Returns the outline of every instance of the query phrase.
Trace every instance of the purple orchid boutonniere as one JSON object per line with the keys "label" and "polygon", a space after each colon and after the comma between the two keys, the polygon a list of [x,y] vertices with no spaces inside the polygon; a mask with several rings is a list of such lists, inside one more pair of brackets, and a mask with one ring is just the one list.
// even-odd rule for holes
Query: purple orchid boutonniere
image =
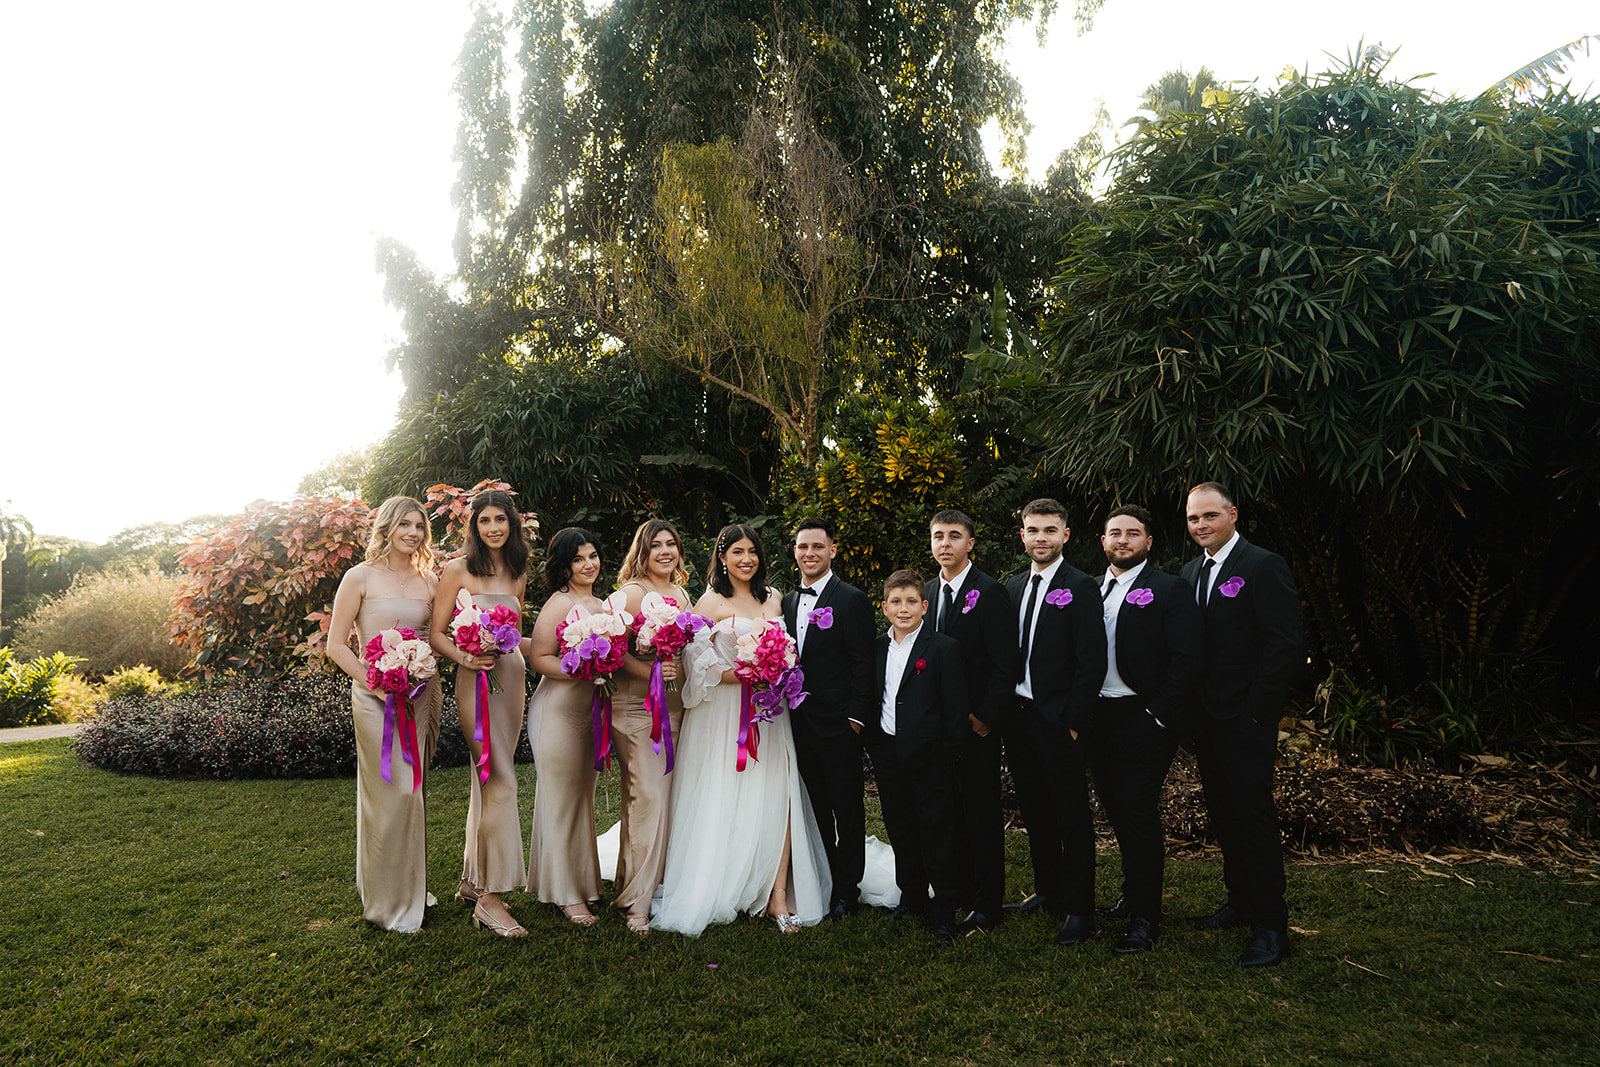
{"label": "purple orchid boutonniere", "polygon": [[1130,591],[1125,598],[1126,602],[1141,608],[1153,602],[1154,597],[1152,588],[1138,588]]}
{"label": "purple orchid boutonniere", "polygon": [[1217,590],[1223,597],[1233,598],[1237,597],[1240,591],[1245,586],[1245,580],[1241,577],[1235,576],[1228,579],[1219,586]]}
{"label": "purple orchid boutonniere", "polygon": [[808,625],[813,625],[822,630],[828,630],[833,624],[833,614],[831,606],[813,610],[807,614]]}
{"label": "purple orchid boutonniere", "polygon": [[914,662],[915,674],[920,675],[927,666],[926,659],[920,658]]}
{"label": "purple orchid boutonniere", "polygon": [[1073,599],[1073,595],[1070,589],[1065,588],[1052,591],[1045,596],[1045,602],[1058,608],[1062,608],[1071,603]]}
{"label": "purple orchid boutonniere", "polygon": [[971,612],[976,606],[979,600],[980,594],[978,590],[974,589],[968,591],[964,600],[964,605],[961,610],[961,614],[966,614]]}

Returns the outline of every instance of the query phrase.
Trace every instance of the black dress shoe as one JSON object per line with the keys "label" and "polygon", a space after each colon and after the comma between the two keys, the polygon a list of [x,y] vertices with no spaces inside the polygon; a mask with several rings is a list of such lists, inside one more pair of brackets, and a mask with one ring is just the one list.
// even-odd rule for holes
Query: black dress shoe
{"label": "black dress shoe", "polygon": [[1079,944],[1091,938],[1094,933],[1094,925],[1092,917],[1079,915],[1069,915],[1063,923],[1055,939],[1055,943],[1059,946],[1071,946]]}
{"label": "black dress shoe", "polygon": [[1188,923],[1194,930],[1207,931],[1236,927],[1245,925],[1244,917],[1230,904],[1225,904],[1215,912],[1208,916],[1189,918]]}
{"label": "black dress shoe", "polygon": [[859,902],[841,901],[835,901],[825,917],[825,921],[838,921],[844,917],[857,914],[859,909]]}
{"label": "black dress shoe", "polygon": [[1240,966],[1245,967],[1260,967],[1273,965],[1284,961],[1291,953],[1291,946],[1287,933],[1271,929],[1257,929],[1240,958]]}
{"label": "black dress shoe", "polygon": [[924,918],[927,914],[927,908],[918,908],[908,903],[902,903],[891,911],[888,919],[895,921],[911,918]]}
{"label": "black dress shoe", "polygon": [[1045,906],[1043,898],[1038,893],[1032,893],[1021,901],[1013,903],[1003,904],[1003,911],[1015,914],[1026,914],[1039,910]]}
{"label": "black dress shoe", "polygon": [[1146,918],[1140,917],[1133,919],[1128,930],[1113,946],[1113,952],[1118,955],[1130,955],[1150,951],[1154,946],[1158,932],[1157,924]]}
{"label": "black dress shoe", "polygon": [[960,925],[959,931],[964,935],[980,932],[992,931],[999,921],[991,919],[982,912],[973,911],[968,913]]}
{"label": "black dress shoe", "polygon": [[953,945],[957,939],[957,929],[950,921],[944,921],[935,924],[932,931],[934,937],[941,945]]}
{"label": "black dress shoe", "polygon": [[1132,912],[1124,895],[1119,897],[1115,904],[1110,907],[1096,907],[1095,914],[1099,918],[1122,919],[1131,918]]}

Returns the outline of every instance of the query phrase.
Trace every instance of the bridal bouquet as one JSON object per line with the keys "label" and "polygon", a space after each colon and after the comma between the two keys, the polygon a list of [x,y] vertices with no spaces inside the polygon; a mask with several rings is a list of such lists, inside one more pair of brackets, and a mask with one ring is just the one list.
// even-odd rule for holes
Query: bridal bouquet
{"label": "bridal bouquet", "polygon": [[[514,651],[521,642],[520,617],[516,612],[501,604],[486,610],[473,604],[471,594],[463,588],[458,594],[448,632],[452,640],[461,651],[474,656],[496,656]],[[477,764],[480,782],[486,782],[490,774],[491,734],[487,722],[487,698],[489,693],[501,691],[496,669],[476,672],[476,705],[473,740],[481,743],[481,754]]]}
{"label": "bridal bouquet", "polygon": [[419,789],[423,773],[415,720],[409,703],[421,695],[427,684],[438,672],[437,661],[427,642],[419,639],[413,629],[396,626],[378,633],[364,646],[363,657],[367,664],[367,684],[372,691],[385,693],[383,738],[380,763],[381,776],[386,783],[391,781],[392,756],[397,725],[399,726],[401,757],[413,767],[412,793]]}
{"label": "bridal bouquet", "polygon": [[803,670],[797,665],[798,656],[794,640],[776,620],[763,620],[736,641],[734,673],[742,683],[741,711],[738,741],[737,771],[745,770],[747,759],[758,759],[759,723],[771,721],[784,712],[792,710],[806,699]]}
{"label": "bridal bouquet", "polygon": [[615,685],[612,677],[622,666],[627,647],[626,636],[631,629],[632,617],[622,606],[625,597],[620,593],[614,593],[603,602],[602,610],[591,612],[579,605],[574,606],[556,629],[557,644],[562,651],[561,663],[563,672],[573,679],[592,681],[595,686],[591,704],[596,770],[608,769],[611,753],[611,695]]}
{"label": "bridal bouquet", "polygon": [[655,656],[644,704],[652,719],[651,736],[653,751],[661,753],[665,747],[665,773],[671,773],[675,764],[667,691],[677,689],[677,681],[664,682],[661,662],[679,655],[701,630],[710,625],[709,618],[679,608],[676,600],[651,591],[643,597],[639,614],[632,620],[640,651],[653,651]]}

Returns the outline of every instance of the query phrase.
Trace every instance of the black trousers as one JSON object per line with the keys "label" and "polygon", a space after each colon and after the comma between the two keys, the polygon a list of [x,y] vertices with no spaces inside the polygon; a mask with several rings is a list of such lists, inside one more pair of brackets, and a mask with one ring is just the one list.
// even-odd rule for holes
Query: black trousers
{"label": "black trousers", "polygon": [[1072,740],[1066,728],[1043,719],[1032,700],[1019,698],[1019,708],[1007,735],[1006,752],[1016,788],[1019,805],[1026,826],[1035,880],[1035,890],[1048,908],[1069,915],[1093,916],[1094,900],[1095,843],[1088,792],[1086,746],[1084,739]]}
{"label": "black trousers", "polygon": [[1097,792],[1116,833],[1123,872],[1123,895],[1133,916],[1160,922],[1164,868],[1165,842],[1160,810],[1161,790],[1177,748],[1177,733],[1158,724],[1141,697],[1100,697],[1088,733],[1090,767]]}
{"label": "black trousers", "polygon": [[1229,903],[1254,926],[1287,933],[1286,881],[1280,833],[1273,794],[1274,769],[1277,753],[1277,720],[1261,723],[1242,715],[1226,720],[1203,717],[1193,745],[1201,777],[1210,822],[1222,848],[1224,880]]}
{"label": "black trousers", "polygon": [[850,728],[838,737],[819,737],[797,722],[795,732],[796,756],[799,772],[808,794],[824,845],[833,882],[832,901],[854,905],[859,899],[859,887],[865,867],[865,825],[861,738]]}
{"label": "black trousers", "polygon": [[895,857],[896,879],[903,903],[928,914],[936,922],[952,922],[963,884],[957,860],[958,820],[955,774],[956,754],[936,749],[909,766],[898,757],[895,738],[875,729],[867,739],[867,748],[872,760],[884,821]]}
{"label": "black trousers", "polygon": [[962,881],[961,904],[992,919],[1001,915],[1005,889],[1004,832],[1001,783],[1001,731],[992,727],[987,737],[980,737],[968,728],[956,769],[960,831],[958,857]]}

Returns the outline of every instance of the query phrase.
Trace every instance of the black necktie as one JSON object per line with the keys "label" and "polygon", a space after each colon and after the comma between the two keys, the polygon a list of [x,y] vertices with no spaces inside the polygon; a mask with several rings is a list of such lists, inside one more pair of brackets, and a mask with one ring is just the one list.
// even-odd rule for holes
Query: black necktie
{"label": "black necktie", "polygon": [[1117,577],[1111,577],[1108,581],[1102,596],[1103,601],[1108,600],[1112,590],[1116,588],[1117,582]]}
{"label": "black necktie", "polygon": [[1019,641],[1019,648],[1025,655],[1028,651],[1029,638],[1038,589],[1042,578],[1041,574],[1035,573],[1032,578],[1024,613]]}
{"label": "black necktie", "polygon": [[1197,585],[1197,603],[1203,607],[1208,603],[1211,578],[1215,565],[1215,558],[1207,557],[1201,566],[1199,581]]}
{"label": "black necktie", "polygon": [[938,632],[945,633],[948,629],[953,612],[954,598],[953,586],[945,582],[938,627]]}

